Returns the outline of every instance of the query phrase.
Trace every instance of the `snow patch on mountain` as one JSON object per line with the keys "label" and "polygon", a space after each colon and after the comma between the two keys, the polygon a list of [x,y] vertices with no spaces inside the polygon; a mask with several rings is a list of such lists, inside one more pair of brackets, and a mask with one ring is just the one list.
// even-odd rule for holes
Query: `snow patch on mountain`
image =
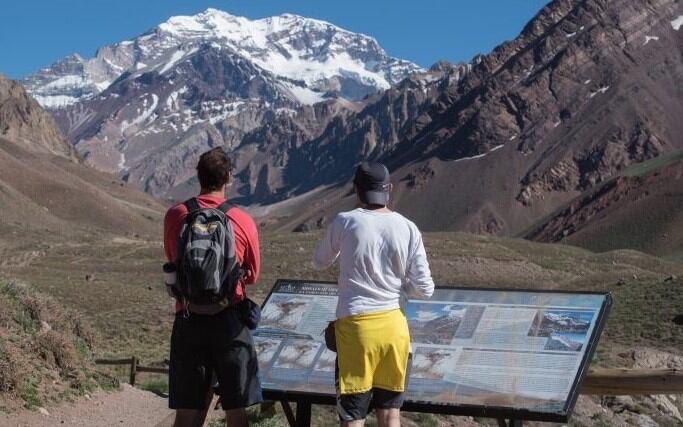
{"label": "snow patch on mountain", "polygon": [[126,167],[126,160],[125,153],[123,152],[121,152],[119,162],[117,166],[119,170],[124,170]]}
{"label": "snow patch on mountain", "polygon": [[651,36],[647,35],[645,36],[644,45],[646,45],[651,41],[658,41],[659,39],[659,37],[655,36]]}
{"label": "snow patch on mountain", "polygon": [[301,104],[311,105],[320,102],[324,100],[323,94],[319,93],[307,88],[299,86],[290,83],[286,83],[283,85]]}
{"label": "snow patch on mountain", "polygon": [[609,86],[604,86],[602,87],[601,87],[595,91],[590,93],[589,96],[589,98],[594,98],[596,95],[605,93],[609,90]]}
{"label": "snow patch on mountain", "polygon": [[187,86],[184,86],[178,90],[171,92],[168,96],[166,100],[166,104],[167,110],[172,111],[177,110],[179,107],[178,102],[179,96],[187,92],[188,89]]}
{"label": "snow patch on mountain", "polygon": [[162,68],[159,71],[160,74],[164,74],[174,67],[180,61],[198,51],[197,46],[187,51],[182,50],[174,52],[168,62],[164,64]]}
{"label": "snow patch on mountain", "polygon": [[496,146],[495,146],[488,151],[488,152],[473,156],[460,158],[453,161],[456,163],[458,162],[471,160],[480,159],[486,156],[491,153],[496,151],[504,147],[504,144],[500,144]]}
{"label": "snow patch on mountain", "polygon": [[[149,119],[151,118],[154,112],[157,108],[159,99],[156,94],[152,94],[152,104],[149,108],[144,110],[140,115],[130,122],[124,120],[121,124],[121,132],[124,133],[128,129],[133,126],[145,123]],[[147,101],[146,97],[143,104],[146,108]],[[153,121],[153,119],[149,121]]]}
{"label": "snow patch on mountain", "polygon": [[53,81],[45,85],[45,89],[55,89],[82,85],[87,82],[82,76],[76,75],[67,75],[60,77]]}
{"label": "snow patch on mountain", "polygon": [[672,21],[671,20],[671,25],[674,30],[678,31],[683,25],[683,15],[681,15]]}
{"label": "snow patch on mountain", "polygon": [[66,95],[51,95],[47,96],[37,95],[32,95],[40,105],[46,108],[60,108],[68,106],[73,104],[79,101],[79,98],[74,97]]}

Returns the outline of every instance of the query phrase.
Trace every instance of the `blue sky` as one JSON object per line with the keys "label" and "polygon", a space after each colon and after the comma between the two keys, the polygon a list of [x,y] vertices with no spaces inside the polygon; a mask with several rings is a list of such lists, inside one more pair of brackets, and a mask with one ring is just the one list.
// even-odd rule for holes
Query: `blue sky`
{"label": "blue sky", "polygon": [[194,14],[211,7],[254,19],[288,12],[328,21],[352,31],[365,33],[375,37],[390,55],[411,60],[426,68],[441,58],[452,61],[469,61],[476,53],[486,53],[501,42],[515,37],[527,22],[546,4],[546,0],[267,0],[4,0],[0,17],[0,72],[14,78],[20,78],[75,51],[85,57],[93,56],[97,47],[134,37],[175,15]]}

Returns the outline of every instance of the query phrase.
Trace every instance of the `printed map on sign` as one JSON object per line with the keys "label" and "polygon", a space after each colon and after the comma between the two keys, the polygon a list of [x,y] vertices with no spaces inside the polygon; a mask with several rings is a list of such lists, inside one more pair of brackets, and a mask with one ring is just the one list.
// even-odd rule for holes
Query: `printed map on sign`
{"label": "printed map on sign", "polygon": [[[438,288],[430,300],[410,300],[403,309],[410,329],[412,356],[408,371],[407,402],[446,405],[474,405],[525,410],[549,414],[567,411],[572,389],[587,356],[588,344],[597,340],[599,314],[609,303],[607,294],[595,294]],[[278,281],[264,304],[261,324],[254,333],[264,389],[334,395],[335,354],[325,347],[323,332],[329,321],[334,320],[337,300],[336,284],[293,281]]]}

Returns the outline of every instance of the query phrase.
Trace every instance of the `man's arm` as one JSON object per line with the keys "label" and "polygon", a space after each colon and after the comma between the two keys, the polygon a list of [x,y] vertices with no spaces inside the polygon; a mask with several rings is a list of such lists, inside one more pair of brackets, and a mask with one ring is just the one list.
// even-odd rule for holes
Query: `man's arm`
{"label": "man's arm", "polygon": [[330,267],[338,257],[340,252],[339,243],[339,216],[329,226],[323,239],[319,243],[314,253],[313,262],[314,268],[321,270]]}
{"label": "man's arm", "polygon": [[245,275],[244,280],[244,284],[254,284],[258,279],[260,272],[260,265],[261,261],[260,254],[260,246],[257,226],[252,220],[247,235],[247,245],[246,245],[244,261],[242,266]]}
{"label": "man's arm", "polygon": [[415,226],[414,249],[413,253],[408,262],[407,277],[410,288],[409,296],[414,298],[427,299],[431,297],[434,291],[434,285],[421,234]]}
{"label": "man's arm", "polygon": [[178,239],[182,222],[182,216],[185,214],[184,205],[177,205],[167,210],[164,220],[164,250],[166,258],[168,262],[175,262],[177,253]]}

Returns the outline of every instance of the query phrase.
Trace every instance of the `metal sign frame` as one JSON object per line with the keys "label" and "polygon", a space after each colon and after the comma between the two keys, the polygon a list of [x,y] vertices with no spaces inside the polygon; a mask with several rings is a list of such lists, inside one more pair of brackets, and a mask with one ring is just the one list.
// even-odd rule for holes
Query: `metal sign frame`
{"label": "metal sign frame", "polygon": [[[579,388],[587,372],[606,322],[612,303],[611,293],[594,291],[575,291],[544,289],[522,289],[484,288],[468,286],[437,286],[436,289],[486,292],[533,293],[588,295],[600,295],[605,298],[595,320],[595,326],[586,341],[586,350],[579,366],[577,374],[574,378],[564,408],[558,412],[542,412],[520,408],[467,404],[459,404],[433,403],[413,401],[406,399],[402,407],[403,411],[450,415],[495,418],[504,425],[503,420],[510,420],[510,425],[520,425],[522,420],[562,423],[568,423],[579,395]],[[289,390],[263,388],[264,399],[283,402],[283,408],[287,402],[297,402],[297,415],[296,426],[310,425],[310,409],[311,404],[328,405],[336,405],[336,395],[330,394]],[[332,286],[337,286],[336,282],[326,281],[291,279],[278,279],[272,287],[262,304],[262,309],[267,304],[275,290],[281,283],[304,284]],[[286,412],[292,412],[287,403]]]}

